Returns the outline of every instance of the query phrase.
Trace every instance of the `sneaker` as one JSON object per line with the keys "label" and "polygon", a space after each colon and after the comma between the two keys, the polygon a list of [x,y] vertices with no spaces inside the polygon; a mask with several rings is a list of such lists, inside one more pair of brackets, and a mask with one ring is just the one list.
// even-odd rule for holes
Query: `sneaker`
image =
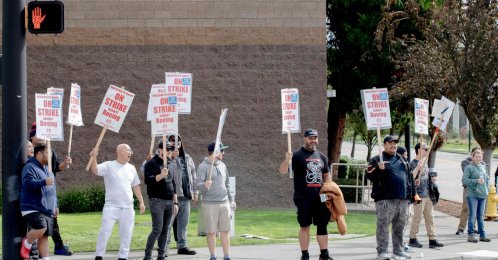
{"label": "sneaker", "polygon": [[415,252],[415,250],[406,244],[405,243],[403,250],[404,252],[409,253]]}
{"label": "sneaker", "polygon": [[389,260],[390,258],[388,254],[386,253],[378,253],[377,258],[379,260]]}
{"label": "sneaker", "polygon": [[22,259],[30,259],[30,248],[27,248],[25,245],[26,240],[28,239],[24,238],[22,239],[22,243],[20,251],[20,255]]}
{"label": "sneaker", "polygon": [[210,259],[211,260],[217,260],[215,256],[211,256]]}
{"label": "sneaker", "polygon": [[488,238],[486,237],[481,237],[480,236],[479,241],[484,242],[489,242],[492,241]]}
{"label": "sneaker", "polygon": [[59,248],[55,248],[54,253],[55,255],[59,255],[70,256],[74,253],[71,251],[70,251],[68,246],[63,246]]}
{"label": "sneaker", "polygon": [[319,260],[334,260],[328,255],[324,256],[320,256]]}
{"label": "sneaker", "polygon": [[308,253],[303,253],[301,257],[301,260],[309,260],[309,253],[307,252]]}
{"label": "sneaker", "polygon": [[226,257],[226,256],[222,259],[225,260],[231,260],[230,257]]}
{"label": "sneaker", "polygon": [[[156,260],[165,260],[165,257],[162,257],[158,256]],[[167,256],[166,255],[166,257],[167,257]]]}
{"label": "sneaker", "polygon": [[103,260],[103,257],[101,256],[97,256],[96,255],[95,260]]}
{"label": "sneaker", "polygon": [[478,239],[477,239],[472,235],[468,235],[467,242],[477,243],[478,241]]}
{"label": "sneaker", "polygon": [[440,243],[436,240],[429,240],[429,248],[432,248],[443,247],[444,245]]}
{"label": "sneaker", "polygon": [[414,239],[410,238],[408,246],[409,245],[411,247],[422,248],[423,246],[423,245],[419,243],[417,239],[415,237]]}
{"label": "sneaker", "polygon": [[406,253],[402,251],[398,253],[395,253],[394,255],[395,259],[411,259],[411,256]]}
{"label": "sneaker", "polygon": [[183,247],[185,248],[179,248],[177,252],[178,254],[189,255],[195,255],[196,253],[196,251],[194,250],[189,249],[188,247]]}
{"label": "sneaker", "polygon": [[464,233],[464,230],[462,229],[458,229],[456,233],[454,234],[459,235],[460,235]]}

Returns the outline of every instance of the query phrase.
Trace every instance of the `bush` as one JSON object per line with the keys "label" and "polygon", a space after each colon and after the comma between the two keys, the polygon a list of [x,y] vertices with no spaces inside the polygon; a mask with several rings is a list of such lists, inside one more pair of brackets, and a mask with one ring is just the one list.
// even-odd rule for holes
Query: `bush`
{"label": "bush", "polygon": [[58,198],[59,208],[60,212],[69,213],[75,213],[92,212],[101,211],[104,205],[105,201],[105,188],[101,185],[92,186],[71,190],[59,195]]}
{"label": "bush", "polygon": [[[363,166],[344,166],[340,165],[342,166],[338,166],[338,179],[352,179],[356,180],[356,177],[359,175],[361,179],[361,176],[362,172],[367,168]],[[364,160],[358,160],[347,157],[341,156],[340,159],[340,163],[361,164],[365,164],[368,163]]]}
{"label": "bush", "polygon": [[2,212],[3,198],[3,191],[2,187],[3,187],[1,183],[0,184],[0,212]]}

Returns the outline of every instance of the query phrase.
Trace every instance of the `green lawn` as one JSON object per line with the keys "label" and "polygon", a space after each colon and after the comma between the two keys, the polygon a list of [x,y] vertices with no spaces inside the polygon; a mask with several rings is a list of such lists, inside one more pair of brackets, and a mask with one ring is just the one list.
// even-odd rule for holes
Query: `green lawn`
{"label": "green lawn", "polygon": [[[248,210],[242,209],[235,212],[235,237],[230,241],[233,246],[241,245],[283,243],[297,243],[298,233],[298,225],[294,209],[284,210]],[[95,244],[100,226],[101,216],[100,212],[92,213],[70,214],[61,214],[59,218],[59,224],[63,239],[70,245],[73,251],[78,252],[90,252],[95,250]],[[350,213],[346,217],[349,234],[356,234],[375,235],[375,215],[369,214]],[[143,250],[145,246],[147,238],[151,230],[151,219],[149,211],[142,215],[137,214],[135,221],[136,222],[131,246],[132,250]],[[207,247],[205,237],[197,237],[197,229],[198,225],[197,212],[193,208],[188,231],[188,238],[189,244],[192,248]],[[107,246],[109,251],[118,251],[119,243],[117,224]],[[241,234],[249,234],[271,238],[270,240],[252,239],[242,238]],[[337,228],[335,223],[329,223],[329,233],[338,233]],[[317,232],[312,227],[311,235]]]}

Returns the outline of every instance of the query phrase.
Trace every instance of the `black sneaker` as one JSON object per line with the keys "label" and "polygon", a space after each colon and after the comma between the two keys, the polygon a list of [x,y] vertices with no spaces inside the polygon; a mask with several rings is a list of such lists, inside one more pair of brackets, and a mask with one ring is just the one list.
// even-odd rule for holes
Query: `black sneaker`
{"label": "black sneaker", "polygon": [[54,250],[54,254],[57,255],[71,256],[74,253],[68,248],[70,247],[63,245],[65,246],[60,247],[56,247]]}
{"label": "black sneaker", "polygon": [[436,240],[429,240],[429,248],[432,248],[443,247],[444,245],[440,243]]}
{"label": "black sneaker", "polygon": [[456,233],[454,234],[459,235],[460,235],[464,233],[464,230],[462,229],[458,229]]}
{"label": "black sneaker", "polygon": [[196,251],[195,250],[191,250],[187,247],[183,248],[179,248],[177,252],[178,254],[189,255],[195,255],[196,253]]}
{"label": "black sneaker", "polygon": [[103,257],[101,256],[97,256],[96,255],[95,260],[103,260]]}
{"label": "black sneaker", "polygon": [[423,246],[423,245],[419,243],[417,239],[415,237],[414,239],[410,238],[408,246],[409,245],[411,247],[422,248]]}
{"label": "black sneaker", "polygon": [[301,257],[301,260],[309,260],[309,253],[303,253]]}

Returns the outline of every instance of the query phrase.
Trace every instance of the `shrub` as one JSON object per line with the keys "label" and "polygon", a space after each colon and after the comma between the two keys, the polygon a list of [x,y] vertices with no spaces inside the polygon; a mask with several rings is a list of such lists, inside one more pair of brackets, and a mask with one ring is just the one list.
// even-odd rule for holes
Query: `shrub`
{"label": "shrub", "polygon": [[[354,188],[344,187],[340,187],[346,202],[348,203],[352,203],[356,202],[355,197],[356,193],[356,189]],[[356,179],[338,179],[337,182],[338,185],[356,185]],[[362,194],[362,189],[358,189],[358,202],[361,202]],[[361,179],[358,184],[361,185]]]}
{"label": "shrub", "polygon": [[105,201],[105,188],[101,185],[92,186],[70,190],[58,196],[59,210],[66,213],[77,213],[90,212],[101,211],[104,205]]}

